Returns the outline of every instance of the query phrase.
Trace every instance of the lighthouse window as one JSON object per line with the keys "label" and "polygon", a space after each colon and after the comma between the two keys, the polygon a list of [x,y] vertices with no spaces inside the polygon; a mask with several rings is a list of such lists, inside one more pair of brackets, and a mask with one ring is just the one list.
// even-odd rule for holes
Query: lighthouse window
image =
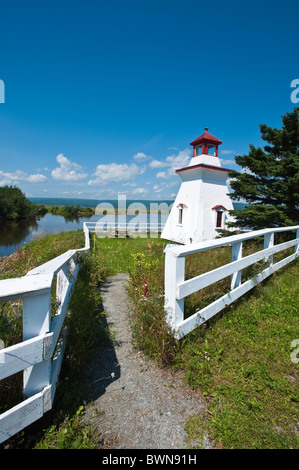
{"label": "lighthouse window", "polygon": [[213,155],[214,157],[215,153],[215,146],[213,145],[208,144],[208,155]]}
{"label": "lighthouse window", "polygon": [[223,211],[218,211],[217,214],[216,228],[221,228],[222,226],[222,221]]}
{"label": "lighthouse window", "polygon": [[196,145],[196,156],[198,156],[202,154],[202,145],[198,145],[197,147]]}
{"label": "lighthouse window", "polygon": [[178,222],[181,226],[182,223],[183,213],[183,208],[181,207],[179,207],[179,218]]}

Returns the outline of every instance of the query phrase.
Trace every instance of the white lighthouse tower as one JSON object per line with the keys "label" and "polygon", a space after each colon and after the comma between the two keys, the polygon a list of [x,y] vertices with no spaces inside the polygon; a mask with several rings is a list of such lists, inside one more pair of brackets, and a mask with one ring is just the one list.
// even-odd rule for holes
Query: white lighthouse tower
{"label": "white lighthouse tower", "polygon": [[227,221],[232,219],[229,215],[228,211],[233,209],[233,205],[228,193],[227,181],[229,169],[222,168],[218,155],[218,147],[222,142],[208,132],[208,128],[205,128],[205,132],[189,144],[193,146],[193,156],[188,167],[183,168],[176,170],[182,181],[180,188],[166,223],[162,232],[161,237],[167,240],[185,244],[193,243],[215,238],[218,234],[217,229],[225,229]]}

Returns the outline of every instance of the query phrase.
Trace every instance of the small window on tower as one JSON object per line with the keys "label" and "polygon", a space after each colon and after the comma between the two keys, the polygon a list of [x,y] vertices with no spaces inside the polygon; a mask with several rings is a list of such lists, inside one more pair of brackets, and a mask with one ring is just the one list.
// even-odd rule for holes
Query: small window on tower
{"label": "small window on tower", "polygon": [[210,155],[214,156],[215,154],[215,146],[213,145],[208,144],[208,155]]}
{"label": "small window on tower", "polygon": [[198,156],[202,154],[202,145],[198,145],[197,147],[196,145],[196,156]]}
{"label": "small window on tower", "polygon": [[181,203],[177,206],[178,212],[178,224],[181,225],[182,225],[183,217],[183,210],[186,209],[187,209],[187,205],[183,203]]}
{"label": "small window on tower", "polygon": [[182,223],[183,215],[183,208],[181,207],[179,207],[179,218],[178,222],[181,226]]}
{"label": "small window on tower", "polygon": [[222,228],[222,221],[223,211],[218,211],[217,214],[216,228]]}

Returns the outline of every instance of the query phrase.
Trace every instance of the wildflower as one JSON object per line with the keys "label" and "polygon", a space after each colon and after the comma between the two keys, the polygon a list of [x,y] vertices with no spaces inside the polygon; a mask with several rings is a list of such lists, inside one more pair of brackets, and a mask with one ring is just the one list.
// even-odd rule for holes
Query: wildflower
{"label": "wildflower", "polygon": [[148,297],[149,294],[148,291],[147,283],[144,275],[142,276],[143,286],[143,292],[144,296]]}

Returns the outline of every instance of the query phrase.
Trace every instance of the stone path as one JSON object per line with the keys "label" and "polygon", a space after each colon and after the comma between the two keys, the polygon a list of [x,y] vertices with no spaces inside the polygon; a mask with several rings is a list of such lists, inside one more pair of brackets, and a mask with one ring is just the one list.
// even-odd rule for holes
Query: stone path
{"label": "stone path", "polygon": [[[205,406],[201,399],[184,384],[180,374],[159,369],[150,361],[132,347],[130,330],[128,324],[129,300],[124,285],[128,276],[122,273],[116,276],[108,279],[101,287],[103,307],[106,311],[106,320],[109,328],[115,336],[115,341],[103,350],[94,354],[87,373],[86,388],[88,395],[92,400],[86,410],[86,419],[100,431],[104,448],[119,449],[187,449],[185,438],[184,424],[187,417],[204,412]],[[206,439],[203,447],[208,448],[212,447]]]}

